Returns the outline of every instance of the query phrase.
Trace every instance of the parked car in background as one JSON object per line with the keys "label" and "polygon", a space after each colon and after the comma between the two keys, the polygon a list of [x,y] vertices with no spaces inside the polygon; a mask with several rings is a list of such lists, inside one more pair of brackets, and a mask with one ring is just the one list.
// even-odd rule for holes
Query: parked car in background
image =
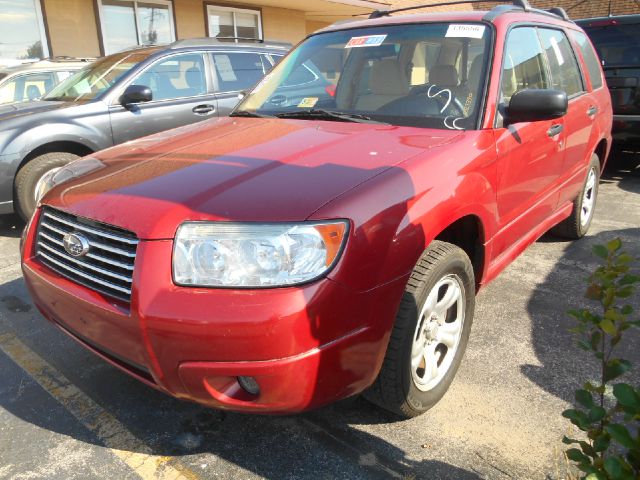
{"label": "parked car in background", "polygon": [[56,85],[84,67],[95,59],[81,58],[57,57],[11,67],[0,68],[0,104],[35,100],[47,93]]}
{"label": "parked car in background", "polygon": [[[585,33],[560,10],[541,11],[521,0],[492,10],[392,16],[380,11],[371,19],[343,23],[312,34],[257,84],[228,118],[150,136],[78,160],[42,180],[44,195],[22,241],[22,271],[35,304],[45,317],[89,349],[136,378],[169,394],[213,407],[250,412],[298,412],[365,391],[371,401],[406,418],[422,414],[442,398],[457,372],[471,331],[476,291],[493,279],[530,244],[549,230],[574,240],[586,235],[594,215],[600,175],[611,147],[611,103],[594,50],[580,46]],[[303,98],[296,104],[281,106],[271,100],[285,91],[288,98]],[[328,96],[325,79],[336,87]],[[299,81],[304,74],[316,87]]]}
{"label": "parked car in background", "polygon": [[612,98],[614,117],[613,129],[614,147],[640,149],[640,15],[626,15],[580,20],[576,22],[584,29],[594,44],[602,61],[606,79]]}
{"label": "parked car in background", "polygon": [[0,214],[16,211],[26,220],[35,208],[35,194],[39,181],[46,173],[82,156],[124,142],[172,128],[229,114],[239,100],[239,93],[255,85],[275,63],[272,55],[286,53],[291,46],[277,43],[222,43],[213,39],[180,40],[168,46],[156,46],[121,52],[98,60],[56,86],[38,102],[18,103],[0,107]]}

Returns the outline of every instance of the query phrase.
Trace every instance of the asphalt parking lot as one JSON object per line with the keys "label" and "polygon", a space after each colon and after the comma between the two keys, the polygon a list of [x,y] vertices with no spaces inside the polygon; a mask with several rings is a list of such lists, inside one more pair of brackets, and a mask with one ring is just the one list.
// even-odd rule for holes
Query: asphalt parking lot
{"label": "asphalt parking lot", "polygon": [[[421,418],[400,422],[358,397],[304,415],[284,417],[251,416],[215,411],[174,400],[139,383],[90,354],[42,318],[31,303],[20,274],[18,246],[21,227],[13,217],[0,217],[0,479],[90,479],[94,478],[195,479],[305,479],[407,478],[438,479],[566,478],[561,439],[571,426],[559,415],[571,399],[574,388],[596,373],[585,354],[574,345],[568,330],[573,321],[564,313],[583,304],[584,281],[595,262],[590,247],[620,236],[628,252],[640,257],[640,156],[627,155],[611,164],[602,180],[599,202],[591,232],[585,239],[572,243],[545,236],[534,244],[479,296],[471,340],[458,377],[442,402]],[[622,346],[640,370],[640,351],[631,347],[639,338],[636,333]]]}

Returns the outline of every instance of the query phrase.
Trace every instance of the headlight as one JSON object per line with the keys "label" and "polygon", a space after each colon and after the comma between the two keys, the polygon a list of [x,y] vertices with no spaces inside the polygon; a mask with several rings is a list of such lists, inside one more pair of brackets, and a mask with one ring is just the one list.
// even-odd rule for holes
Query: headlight
{"label": "headlight", "polygon": [[273,224],[229,223],[224,222],[216,223],[188,222],[180,226],[175,239],[173,257],[173,276],[175,284],[187,286],[226,287],[273,287],[300,284],[316,279],[330,270],[337,261],[347,236],[348,222],[344,220],[326,222]]}
{"label": "headlight", "polygon": [[35,193],[36,203],[38,204],[47,192],[57,185],[104,167],[104,163],[97,159],[92,157],[88,157],[73,161],[62,167],[54,168],[43,175],[38,181],[35,188]]}

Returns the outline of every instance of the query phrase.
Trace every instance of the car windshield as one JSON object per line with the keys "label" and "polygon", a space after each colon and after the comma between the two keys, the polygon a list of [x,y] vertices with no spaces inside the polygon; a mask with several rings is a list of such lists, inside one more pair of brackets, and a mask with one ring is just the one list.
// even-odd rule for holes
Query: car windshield
{"label": "car windshield", "polygon": [[234,116],[276,116],[284,118],[315,119],[335,121],[376,122],[398,125],[460,130],[477,128],[479,112],[481,108],[490,32],[486,26],[479,24],[424,23],[403,25],[388,25],[371,28],[323,33],[312,36],[280,62],[237,107]]}
{"label": "car windshield", "polygon": [[614,25],[586,27],[585,30],[593,42],[600,57],[603,61],[605,67],[614,66],[636,66],[640,65],[640,32],[638,34],[639,24],[633,25]]}
{"label": "car windshield", "polygon": [[117,82],[120,77],[149,56],[149,52],[128,52],[109,56],[95,62],[70,76],[49,92],[42,100],[85,101],[95,99]]}

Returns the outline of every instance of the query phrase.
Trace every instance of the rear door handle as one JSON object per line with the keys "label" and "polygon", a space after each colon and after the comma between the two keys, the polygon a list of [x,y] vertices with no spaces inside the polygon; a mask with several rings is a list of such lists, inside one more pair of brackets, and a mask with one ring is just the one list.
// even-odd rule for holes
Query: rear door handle
{"label": "rear door handle", "polygon": [[587,111],[587,115],[589,116],[593,116],[598,112],[598,108],[595,106],[591,106]]}
{"label": "rear door handle", "polygon": [[550,127],[547,133],[549,137],[554,137],[561,133],[563,130],[563,125],[561,124],[557,124]]}
{"label": "rear door handle", "polygon": [[197,115],[201,115],[203,116],[208,115],[214,112],[215,112],[215,106],[208,104],[203,104],[195,107],[191,110]]}

